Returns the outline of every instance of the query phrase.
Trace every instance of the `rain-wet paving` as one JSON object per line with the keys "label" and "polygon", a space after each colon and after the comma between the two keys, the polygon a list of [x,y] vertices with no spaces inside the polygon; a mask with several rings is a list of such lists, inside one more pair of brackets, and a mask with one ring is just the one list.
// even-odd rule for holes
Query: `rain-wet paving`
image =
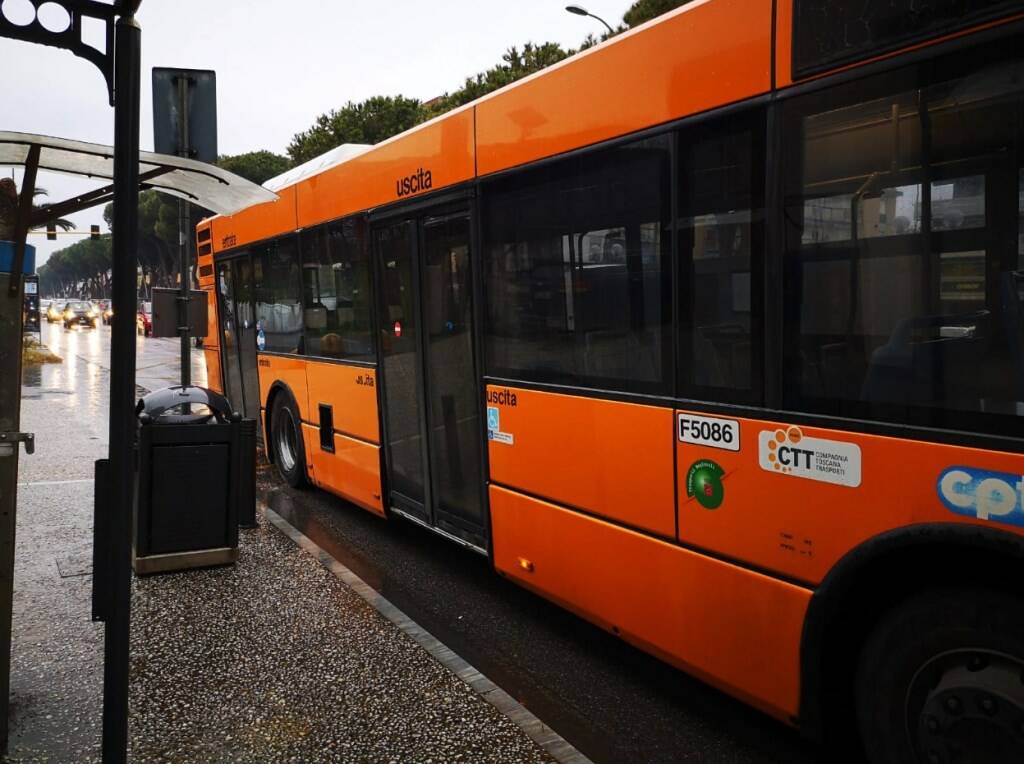
{"label": "rain-wet paving", "polygon": [[295,490],[274,481],[262,489],[267,505],[483,673],[594,761],[699,762],[812,762],[824,754],[800,738],[797,733],[498,576],[485,559],[408,522],[384,521],[319,490]]}
{"label": "rain-wet paving", "polygon": [[[2,761],[91,761],[99,759],[99,726],[102,680],[103,627],[90,621],[92,550],[92,481],[94,460],[106,456],[108,426],[110,327],[64,329],[62,325],[43,323],[41,341],[63,360],[59,363],[24,366],[22,378],[22,428],[36,434],[36,453],[19,458],[19,474],[12,657],[11,736],[8,754]],[[180,351],[176,340],[138,338],[137,349],[140,364],[139,383],[150,388],[165,387],[176,382]],[[193,352],[193,373],[206,380],[201,352]]]}

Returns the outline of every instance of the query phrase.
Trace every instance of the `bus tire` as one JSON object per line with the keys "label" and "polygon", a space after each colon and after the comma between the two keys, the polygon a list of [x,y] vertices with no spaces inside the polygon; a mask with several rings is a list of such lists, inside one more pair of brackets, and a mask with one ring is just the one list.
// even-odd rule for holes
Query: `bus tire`
{"label": "bus tire", "polygon": [[999,762],[1024,761],[1024,622],[1024,600],[995,590],[967,587],[929,590],[904,601],[885,614],[869,635],[860,654],[855,681],[856,716],[865,753],[871,764],[903,764],[907,762]]}
{"label": "bus tire", "polygon": [[280,394],[275,397],[271,415],[270,439],[275,463],[283,479],[292,487],[299,488],[306,484],[306,465],[300,418],[296,405],[288,394]]}

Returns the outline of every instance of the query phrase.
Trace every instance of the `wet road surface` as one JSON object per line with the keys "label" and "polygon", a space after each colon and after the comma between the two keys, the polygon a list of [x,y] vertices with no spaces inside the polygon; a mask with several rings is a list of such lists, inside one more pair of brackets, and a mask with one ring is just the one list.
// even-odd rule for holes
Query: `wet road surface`
{"label": "wet road surface", "polygon": [[630,646],[594,626],[499,577],[486,560],[407,522],[386,522],[315,488],[297,491],[278,483],[263,490],[268,505],[473,665],[596,762],[810,762],[825,758],[823,752],[802,740],[796,732]]}

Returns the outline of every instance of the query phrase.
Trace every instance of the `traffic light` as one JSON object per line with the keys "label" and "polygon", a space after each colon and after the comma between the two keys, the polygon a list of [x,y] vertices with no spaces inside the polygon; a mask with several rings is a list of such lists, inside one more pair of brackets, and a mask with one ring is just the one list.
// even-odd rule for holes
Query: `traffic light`
{"label": "traffic light", "polygon": [[96,240],[100,239],[100,229],[98,225],[94,224],[90,226],[90,239]]}
{"label": "traffic light", "polygon": [[48,222],[46,225],[46,232],[47,240],[54,241],[57,239],[56,230],[56,224],[53,222]]}

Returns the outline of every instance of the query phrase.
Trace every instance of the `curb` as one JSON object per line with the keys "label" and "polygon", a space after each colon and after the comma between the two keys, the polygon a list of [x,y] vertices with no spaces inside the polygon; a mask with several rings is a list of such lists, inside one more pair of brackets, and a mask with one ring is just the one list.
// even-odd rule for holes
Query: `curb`
{"label": "curb", "polygon": [[256,502],[268,521],[327,569],[378,612],[424,649],[437,661],[464,681],[475,692],[510,720],[560,764],[592,764],[590,760],[512,697],[457,654],[437,639],[365,582],[356,574],[325,551],[265,504],[261,499]]}

